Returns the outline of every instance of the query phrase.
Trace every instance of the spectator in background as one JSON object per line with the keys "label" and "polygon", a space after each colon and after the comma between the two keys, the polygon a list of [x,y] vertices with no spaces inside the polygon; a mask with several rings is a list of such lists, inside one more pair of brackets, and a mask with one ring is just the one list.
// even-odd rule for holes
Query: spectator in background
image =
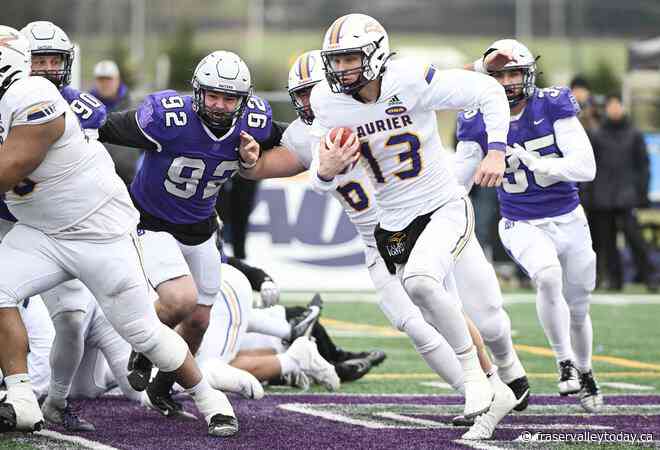
{"label": "spectator in background", "polygon": [[249,217],[254,206],[259,184],[258,181],[244,179],[238,174],[223,184],[221,193],[218,198],[216,206],[216,210],[223,223],[223,240],[232,245],[233,256],[240,259],[246,259],[246,240],[249,222]]}
{"label": "spectator in background", "polygon": [[619,230],[623,231],[626,241],[631,248],[638,276],[652,291],[658,288],[655,270],[649,256],[648,244],[643,238],[634,210],[648,205],[649,161],[645,142],[641,132],[635,128],[626,115],[620,96],[612,94],[606,98],[605,109],[605,119],[601,127],[590,134],[598,171],[593,182],[583,185],[583,196],[590,213],[594,249],[599,256],[599,273],[609,274],[609,289],[621,290],[623,286],[623,271],[620,254],[617,248],[617,234]]}
{"label": "spectator in background", "polygon": [[581,110],[581,112],[578,117],[586,131],[589,132],[595,130],[599,125],[599,119],[598,112],[593,99],[589,83],[584,77],[578,75],[573,78],[570,84],[570,87],[573,95],[579,103]]}
{"label": "spectator in background", "polygon": [[94,87],[91,92],[94,96],[104,103],[108,112],[123,110],[130,108],[131,104],[128,88],[121,80],[119,69],[116,63],[110,60],[104,60],[97,63],[94,68]]}
{"label": "spectator in background", "polygon": [[[128,109],[132,106],[128,88],[121,80],[119,69],[116,63],[110,60],[104,60],[97,63],[94,68],[94,86],[91,93],[105,105],[108,113]],[[117,172],[127,186],[131,183],[135,175],[137,168],[137,164],[141,153],[134,149],[110,144],[104,144],[115,164]]]}

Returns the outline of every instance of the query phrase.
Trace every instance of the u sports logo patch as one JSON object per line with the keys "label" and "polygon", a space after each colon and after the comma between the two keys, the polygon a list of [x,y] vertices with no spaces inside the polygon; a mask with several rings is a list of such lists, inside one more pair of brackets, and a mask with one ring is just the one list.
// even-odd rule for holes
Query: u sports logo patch
{"label": "u sports logo patch", "polygon": [[27,111],[27,121],[33,121],[42,119],[51,115],[56,111],[56,105],[51,102],[42,102],[30,107]]}

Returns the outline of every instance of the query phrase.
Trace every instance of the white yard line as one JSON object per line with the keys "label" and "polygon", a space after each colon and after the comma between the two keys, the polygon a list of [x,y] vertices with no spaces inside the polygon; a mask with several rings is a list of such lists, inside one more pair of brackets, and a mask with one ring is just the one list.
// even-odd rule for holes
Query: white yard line
{"label": "white yard line", "polygon": [[34,433],[34,434],[39,435],[53,439],[72,443],[83,446],[90,449],[97,450],[117,450],[116,448],[80,437],[67,435],[55,431],[49,430],[42,430]]}

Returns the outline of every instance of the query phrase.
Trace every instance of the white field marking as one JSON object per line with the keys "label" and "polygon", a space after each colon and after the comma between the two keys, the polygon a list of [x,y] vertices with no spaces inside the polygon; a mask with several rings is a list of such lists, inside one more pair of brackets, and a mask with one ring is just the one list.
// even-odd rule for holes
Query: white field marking
{"label": "white field marking", "polygon": [[391,412],[378,412],[373,414],[373,415],[402,422],[432,427],[444,427],[444,423],[431,420],[412,417]]}
{"label": "white field marking", "polygon": [[97,450],[117,450],[116,448],[103,444],[80,437],[76,436],[72,436],[59,433],[55,431],[49,430],[42,430],[34,433],[34,434],[39,435],[53,439],[72,443],[83,446],[90,449]]}
{"label": "white field marking", "polygon": [[[660,295],[642,294],[622,294],[618,295],[604,294],[596,294],[592,296],[591,304],[623,306],[633,304],[660,304]],[[376,294],[372,291],[335,291],[329,292],[325,291],[323,294],[324,301],[330,303],[379,303]],[[281,303],[286,305],[291,304],[307,303],[315,291],[284,291],[281,296],[287,299]],[[504,294],[504,304],[535,304],[535,293],[520,293],[518,294]]]}
{"label": "white field marking", "polygon": [[[343,404],[317,404],[289,403],[280,405],[277,407],[287,411],[296,412],[337,422],[360,426],[371,429],[417,429],[421,426],[439,429],[455,429],[452,424],[401,415],[396,413],[376,411],[370,414],[376,417],[381,417],[402,422],[410,425],[392,425],[364,419],[356,419],[342,413],[330,412],[326,409],[320,409],[332,406],[343,407]],[[560,423],[548,424],[521,424],[498,424],[499,429],[529,430],[531,428],[542,430],[611,430],[615,427],[591,424],[564,424]],[[451,413],[452,411],[435,411],[440,414]],[[394,408],[402,405],[388,405]],[[431,405],[437,410],[439,405]],[[389,406],[384,403],[377,406]],[[574,414],[561,414],[565,416]]]}
{"label": "white field marking", "polygon": [[373,429],[384,429],[390,427],[377,422],[351,418],[346,416],[325,411],[320,411],[311,407],[312,405],[291,403],[289,404],[278,405],[278,407],[285,410],[319,417],[338,422],[351,424],[352,425],[357,425]]}
{"label": "white field marking", "polygon": [[429,382],[423,382],[419,383],[420,385],[437,388],[453,391],[454,389],[452,386],[447,383],[438,381],[433,381]]}
{"label": "white field marking", "polygon": [[600,385],[616,389],[626,390],[647,391],[655,390],[655,388],[651,386],[646,385],[642,385],[630,383],[620,382],[601,382]]}
{"label": "white field marking", "polygon": [[[338,397],[363,397],[367,398],[372,397],[397,398],[414,397],[454,397],[458,399],[463,399],[463,396],[458,394],[432,394],[412,393],[408,394],[402,393],[364,393],[320,392],[311,393],[307,392],[299,392],[294,389],[292,389],[287,392],[269,392],[269,395],[285,395],[301,397],[315,397],[319,396]],[[639,396],[648,397],[652,397],[660,403],[660,395],[655,394],[651,395],[638,393],[626,393],[624,397],[634,397]],[[557,397],[557,391],[553,392],[539,393],[534,392],[532,396],[538,399],[539,396]],[[541,405],[538,407],[547,408],[555,405]],[[623,396],[623,394],[612,394],[616,396]],[[608,393],[603,396],[607,399]],[[646,406],[644,405],[633,405],[636,406]],[[650,405],[654,407],[659,405]],[[531,404],[528,409],[532,407]],[[518,415],[521,413],[515,413]]]}

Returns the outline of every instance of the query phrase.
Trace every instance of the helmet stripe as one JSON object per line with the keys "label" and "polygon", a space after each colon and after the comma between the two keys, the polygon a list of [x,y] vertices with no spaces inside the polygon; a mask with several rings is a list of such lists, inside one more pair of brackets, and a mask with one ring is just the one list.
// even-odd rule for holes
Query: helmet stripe
{"label": "helmet stripe", "polygon": [[344,16],[334,21],[336,22],[332,25],[332,29],[330,37],[330,46],[334,46],[338,45],[341,29],[346,20],[349,16]]}
{"label": "helmet stripe", "polygon": [[308,53],[302,58],[301,59],[301,72],[300,70],[302,80],[308,80],[310,77],[310,73],[309,64],[310,54]]}

